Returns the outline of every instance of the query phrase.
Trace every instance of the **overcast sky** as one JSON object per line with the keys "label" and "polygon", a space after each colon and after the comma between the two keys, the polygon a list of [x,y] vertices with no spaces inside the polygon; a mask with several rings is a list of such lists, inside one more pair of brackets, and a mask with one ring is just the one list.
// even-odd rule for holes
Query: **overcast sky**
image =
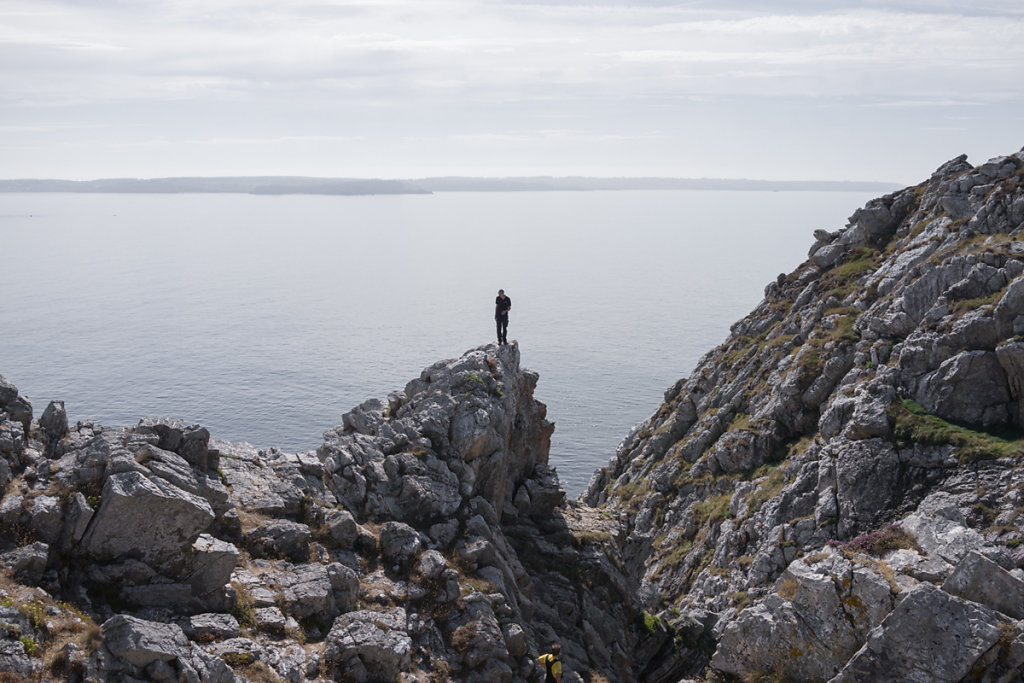
{"label": "overcast sky", "polygon": [[0,178],[76,178],[294,174],[394,178],[445,175],[612,175],[919,182],[944,161],[963,152],[975,163],[1024,147],[1024,4],[1019,0],[962,2],[727,1],[595,0],[536,2],[497,0],[0,0]]}

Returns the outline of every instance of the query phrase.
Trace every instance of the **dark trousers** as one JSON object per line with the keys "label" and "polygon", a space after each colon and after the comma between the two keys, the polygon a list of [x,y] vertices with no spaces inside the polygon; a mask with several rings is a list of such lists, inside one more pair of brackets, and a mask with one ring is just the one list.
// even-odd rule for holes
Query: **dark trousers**
{"label": "dark trousers", "polygon": [[496,327],[498,342],[501,343],[507,343],[507,335],[508,317],[507,316],[496,316]]}

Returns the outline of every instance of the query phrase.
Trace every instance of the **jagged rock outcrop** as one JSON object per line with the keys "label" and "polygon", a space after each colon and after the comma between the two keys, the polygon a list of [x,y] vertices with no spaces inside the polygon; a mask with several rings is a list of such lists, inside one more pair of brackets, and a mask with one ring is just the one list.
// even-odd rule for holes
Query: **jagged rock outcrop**
{"label": "jagged rock outcrop", "polygon": [[1010,680],[1021,675],[1019,609],[1011,605],[1024,580],[1024,507],[1024,462],[1021,335],[1024,331],[1024,158],[1024,152],[972,167],[963,156],[944,165],[926,182],[867,203],[841,231],[817,230],[807,263],[767,286],[762,304],[732,328],[729,340],[703,358],[692,375],[670,387],[658,412],[627,435],[608,466],[597,472],[584,498],[626,522],[625,558],[647,609],[681,625],[704,618],[715,653],[697,666],[744,679],[767,675],[802,681],[855,680]]}
{"label": "jagged rock outcrop", "polygon": [[[72,643],[44,626],[31,635],[33,646],[7,637],[0,666],[15,672],[40,670],[25,646],[60,669],[105,680],[283,680],[528,681],[537,673],[536,657],[554,639],[563,643],[568,681],[599,674],[610,680],[640,680],[643,672],[632,659],[637,645],[651,653],[673,646],[668,632],[649,633],[610,540],[617,527],[608,517],[567,502],[547,458],[553,426],[533,394],[538,375],[519,367],[519,347],[487,345],[433,365],[387,400],[370,400],[345,415],[317,452],[294,454],[213,440],[206,429],[174,420],[145,418],[132,428],[112,429],[85,422],[68,426],[62,402],[51,402],[42,421],[23,426],[6,418],[4,459],[11,485],[0,503],[0,520],[11,533],[0,554],[12,580],[38,586],[38,598],[10,600],[25,612],[35,599],[42,610],[82,609],[83,624]],[[28,405],[6,381],[5,405]]]}

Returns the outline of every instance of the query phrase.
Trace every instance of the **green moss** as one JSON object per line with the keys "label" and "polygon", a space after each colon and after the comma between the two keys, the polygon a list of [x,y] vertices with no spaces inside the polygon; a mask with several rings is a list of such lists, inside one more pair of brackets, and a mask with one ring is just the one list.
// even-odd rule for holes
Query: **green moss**
{"label": "green moss", "polygon": [[642,613],[642,618],[645,630],[651,635],[655,635],[658,631],[663,629],[663,623],[659,617],[644,610]]}
{"label": "green moss", "polygon": [[954,445],[960,463],[966,463],[989,459],[1006,458],[1024,459],[1024,439],[1019,432],[1005,430],[1001,433],[975,430],[949,422],[926,411],[921,405],[910,399],[902,399],[890,405],[888,414],[893,424],[896,440],[929,445]]}

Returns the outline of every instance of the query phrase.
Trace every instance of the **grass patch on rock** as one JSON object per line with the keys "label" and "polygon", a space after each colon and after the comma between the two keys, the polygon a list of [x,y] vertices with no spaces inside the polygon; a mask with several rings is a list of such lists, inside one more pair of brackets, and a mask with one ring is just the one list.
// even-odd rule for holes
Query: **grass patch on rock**
{"label": "grass patch on rock", "polygon": [[969,463],[981,460],[1003,458],[1024,459],[1024,438],[1019,433],[979,431],[955,424],[927,412],[921,405],[910,399],[901,399],[890,405],[888,412],[896,439],[900,441],[934,445],[954,445],[960,463]]}

